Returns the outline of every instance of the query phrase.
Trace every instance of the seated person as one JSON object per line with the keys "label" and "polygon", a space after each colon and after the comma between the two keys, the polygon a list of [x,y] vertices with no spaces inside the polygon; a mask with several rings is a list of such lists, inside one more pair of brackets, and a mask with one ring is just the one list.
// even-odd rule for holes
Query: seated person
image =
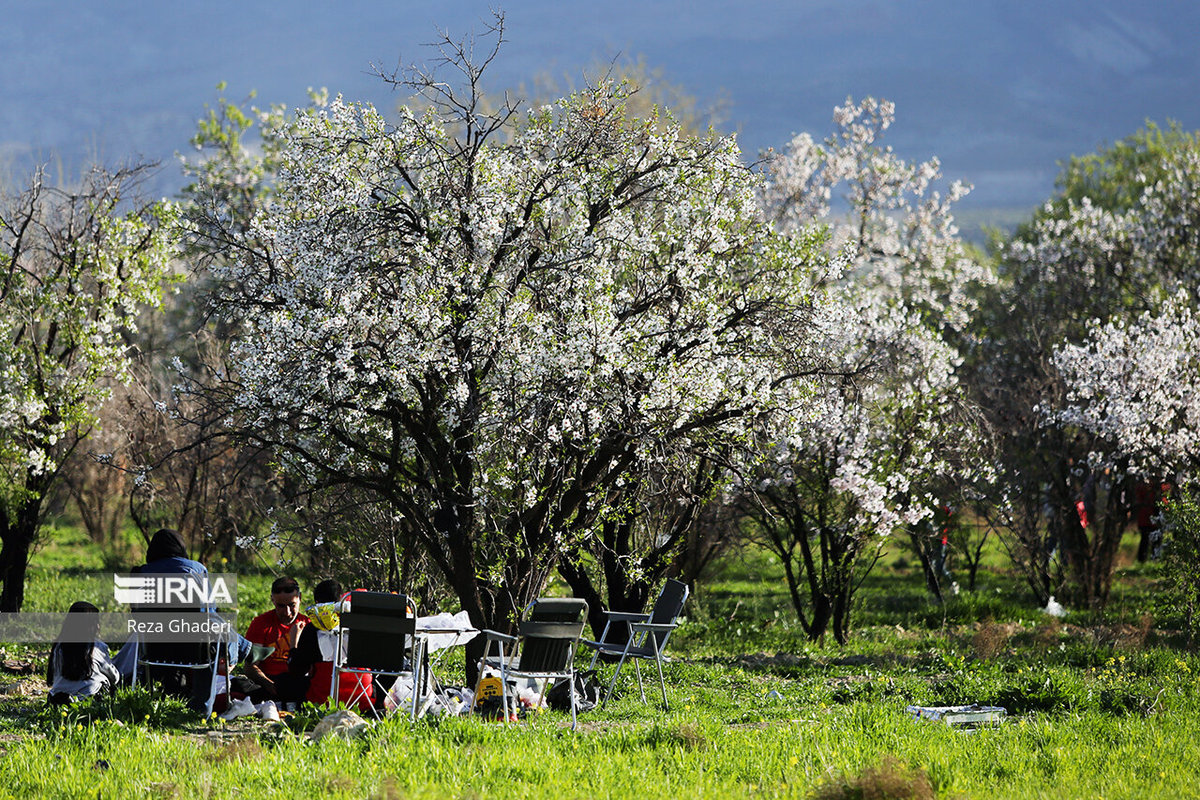
{"label": "seated person", "polygon": [[208,575],[207,569],[200,563],[188,557],[186,545],[180,533],[174,529],[162,528],[155,532],[151,538],[147,548],[145,564],[134,568],[133,573],[156,574],[191,574],[204,577]]}
{"label": "seated person", "polygon": [[[332,626],[322,619],[323,615],[309,610],[313,615],[308,625],[304,626],[289,656],[289,671],[296,679],[307,681],[308,688],[304,700],[321,706],[329,700],[332,686],[333,664],[336,647],[336,634],[328,630]],[[360,709],[369,711],[374,701],[373,683],[370,674],[356,673],[344,673],[339,679],[338,702],[345,705],[353,698],[357,698]],[[314,604],[334,604],[342,597],[342,589],[336,580],[326,580],[318,584],[313,591]]]}
{"label": "seated person", "polygon": [[[209,573],[203,564],[188,557],[186,544],[181,534],[173,529],[163,528],[155,531],[148,544],[145,563],[131,570],[135,574],[187,575],[206,580]],[[147,666],[146,676],[150,682],[160,685],[165,693],[187,699],[194,711],[205,708],[211,686],[211,671],[171,666]],[[189,641],[149,641],[143,643],[142,658],[154,661],[184,664],[203,663],[213,658],[212,643]],[[135,640],[131,639],[117,656],[118,669],[130,679],[137,666],[134,662]],[[186,612],[204,612],[212,609],[182,607],[175,610]],[[167,610],[158,606],[140,608],[145,611]]]}
{"label": "seated person", "polygon": [[119,675],[110,658],[108,646],[97,639],[100,625],[98,607],[85,601],[77,601],[70,607],[59,636],[52,649],[48,663],[46,679],[50,687],[49,702],[55,705],[67,704],[78,698],[90,697],[103,691],[115,689],[119,681]]}
{"label": "seated person", "polygon": [[245,674],[256,686],[250,693],[251,700],[256,703],[268,700],[286,703],[301,702],[307,688],[305,681],[289,674],[288,659],[292,646],[308,622],[308,618],[300,613],[301,592],[298,583],[291,577],[281,577],[274,581],[271,588],[271,601],[274,608],[255,617],[249,625],[245,637],[250,643],[274,648],[270,655],[259,661],[245,665]]}

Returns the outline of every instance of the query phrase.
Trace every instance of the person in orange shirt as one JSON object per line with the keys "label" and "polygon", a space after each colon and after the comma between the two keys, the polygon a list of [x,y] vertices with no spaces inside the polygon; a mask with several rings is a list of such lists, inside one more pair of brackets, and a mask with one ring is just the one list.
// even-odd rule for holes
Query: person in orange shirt
{"label": "person in orange shirt", "polygon": [[287,704],[303,701],[308,682],[300,677],[289,674],[288,665],[289,654],[309,620],[300,612],[301,594],[297,581],[289,577],[279,577],[273,583],[271,589],[272,609],[260,614],[251,621],[245,637],[251,643],[275,648],[273,652],[264,659],[246,666],[245,673],[260,689],[250,694],[254,703],[269,699]]}

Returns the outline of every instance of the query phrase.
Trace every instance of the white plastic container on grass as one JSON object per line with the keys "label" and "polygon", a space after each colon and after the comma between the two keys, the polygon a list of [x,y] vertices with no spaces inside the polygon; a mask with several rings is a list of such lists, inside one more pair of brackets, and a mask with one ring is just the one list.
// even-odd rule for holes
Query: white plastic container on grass
{"label": "white plastic container on grass", "polygon": [[970,729],[983,726],[998,725],[1007,715],[1006,709],[1002,707],[971,704],[972,705],[930,707],[911,705],[905,711],[916,719],[940,722],[948,726]]}

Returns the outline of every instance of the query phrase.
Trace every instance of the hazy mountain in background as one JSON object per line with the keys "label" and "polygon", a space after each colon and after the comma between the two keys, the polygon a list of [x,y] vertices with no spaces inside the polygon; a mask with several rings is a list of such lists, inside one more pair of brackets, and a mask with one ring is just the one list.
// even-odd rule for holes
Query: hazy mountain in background
{"label": "hazy mountain in background", "polygon": [[[1132,5],[1111,0],[981,0],[749,0],[737,6],[713,0],[662,3],[616,0],[590,7],[554,0],[526,0],[505,7],[509,41],[490,76],[493,89],[529,83],[539,73],[575,76],[599,59],[639,55],[705,102],[727,98],[727,130],[736,131],[746,153],[781,145],[795,132],[828,133],[833,105],[869,94],[895,100],[899,114],[889,142],[907,159],[942,158],[945,174],[976,185],[963,213],[982,219],[1032,207],[1050,195],[1058,161],[1130,134],[1149,119],[1200,128],[1200,4],[1169,0]],[[220,80],[235,100],[256,88],[260,103],[303,104],[309,85],[390,108],[401,99],[372,74],[372,62],[387,69],[435,56],[423,46],[443,27],[456,37],[483,27],[490,4],[473,0],[441,4],[378,0],[291,0],[287,3],[220,0],[186,4],[135,1],[9,0],[0,9],[0,172],[19,180],[36,161],[60,164],[68,178],[93,157],[109,163],[141,158],[165,162],[154,189],[172,194],[181,183],[172,153],[182,150]]]}

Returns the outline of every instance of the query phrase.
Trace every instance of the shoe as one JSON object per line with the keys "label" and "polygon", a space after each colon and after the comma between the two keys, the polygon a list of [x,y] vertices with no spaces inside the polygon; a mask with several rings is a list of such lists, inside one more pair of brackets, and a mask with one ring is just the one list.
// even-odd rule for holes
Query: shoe
{"label": "shoe", "polygon": [[255,710],[258,716],[267,721],[280,721],[280,714],[278,708],[274,702],[268,700],[258,705]]}
{"label": "shoe", "polygon": [[229,721],[244,716],[250,716],[255,715],[257,711],[253,703],[247,698],[238,698],[233,701],[225,712],[219,716],[224,720]]}

